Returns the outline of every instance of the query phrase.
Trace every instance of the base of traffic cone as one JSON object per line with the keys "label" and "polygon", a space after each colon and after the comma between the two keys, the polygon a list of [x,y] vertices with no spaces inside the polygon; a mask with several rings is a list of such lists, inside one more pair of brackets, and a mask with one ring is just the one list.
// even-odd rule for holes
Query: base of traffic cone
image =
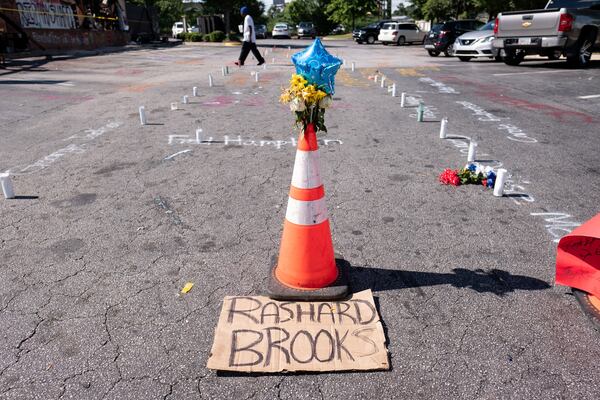
{"label": "base of traffic cone", "polygon": [[594,326],[597,330],[600,330],[600,299],[586,292],[573,288],[572,287],[573,294],[580,304],[580,305],[584,312],[592,322]]}
{"label": "base of traffic cone", "polygon": [[278,280],[275,274],[275,269],[277,265],[277,258],[274,259],[270,268],[269,277],[266,295],[272,299],[277,300],[308,301],[314,301],[337,300],[342,299],[347,297],[349,293],[348,278],[348,272],[350,268],[350,264],[340,256],[336,254],[335,260],[338,271],[338,276],[336,280],[328,286],[320,289],[298,289],[287,286]]}

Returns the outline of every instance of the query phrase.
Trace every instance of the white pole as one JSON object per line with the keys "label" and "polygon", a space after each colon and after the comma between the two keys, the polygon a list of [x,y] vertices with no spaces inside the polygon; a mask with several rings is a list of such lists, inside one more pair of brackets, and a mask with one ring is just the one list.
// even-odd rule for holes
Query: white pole
{"label": "white pole", "polygon": [[15,197],[15,196],[12,183],[10,176],[8,172],[5,172],[0,174],[0,185],[1,185],[4,196],[7,199],[11,199]]}
{"label": "white pole", "polygon": [[396,97],[396,85],[397,84],[393,83],[392,88],[392,97]]}
{"label": "white pole", "polygon": [[448,118],[444,117],[441,121],[440,134],[439,136],[441,140],[446,138],[447,125],[448,123]]}
{"label": "white pole", "polygon": [[225,76],[226,74],[225,67],[222,67],[221,72],[222,72],[222,76]]}
{"label": "white pole", "polygon": [[355,72],[355,62],[352,62],[351,65],[351,71],[354,72]]}
{"label": "white pole", "polygon": [[493,195],[496,197],[501,197],[503,196],[505,180],[506,180],[506,176],[507,170],[502,168],[498,169],[496,179],[495,181]]}
{"label": "white pole", "polygon": [[469,144],[467,160],[469,162],[474,162],[476,158],[477,143],[475,141],[471,140],[470,140]]}
{"label": "white pole", "polygon": [[209,87],[213,87],[214,83],[213,82],[213,78],[211,74],[209,74],[208,77],[209,83]]}
{"label": "white pole", "polygon": [[199,129],[196,129],[196,140],[197,144],[201,144],[202,142],[202,134],[203,130],[201,128],[197,128]]}
{"label": "white pole", "polygon": [[382,76],[381,83],[381,88],[384,88],[385,87],[385,83],[386,77],[384,76]]}
{"label": "white pole", "polygon": [[182,103],[184,104],[188,104],[188,96],[186,95],[185,94],[182,98]]}
{"label": "white pole", "polygon": [[197,97],[198,93],[198,89],[197,87],[193,87],[193,96],[196,97]]}
{"label": "white pole", "polygon": [[145,111],[145,107],[144,106],[140,106],[139,109],[139,113],[140,121],[141,125],[145,125],[147,122]]}
{"label": "white pole", "polygon": [[255,72],[255,82],[259,82],[259,72]]}
{"label": "white pole", "polygon": [[401,102],[400,107],[403,108],[405,107],[406,94],[407,93],[403,92],[401,94]]}
{"label": "white pole", "polygon": [[378,81],[378,75],[375,75],[374,78],[374,82],[377,83]]}
{"label": "white pole", "polygon": [[172,102],[174,103],[171,103],[171,110],[173,111],[178,109],[178,106],[176,102]]}

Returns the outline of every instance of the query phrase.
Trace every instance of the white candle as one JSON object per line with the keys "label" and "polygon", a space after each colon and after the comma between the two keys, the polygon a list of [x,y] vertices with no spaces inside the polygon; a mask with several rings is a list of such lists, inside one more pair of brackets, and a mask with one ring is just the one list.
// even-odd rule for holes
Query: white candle
{"label": "white candle", "polygon": [[12,181],[8,172],[5,172],[0,174],[0,185],[1,185],[4,196],[7,199],[11,199],[15,197],[14,190],[13,191]]}
{"label": "white candle", "polygon": [[467,160],[469,162],[474,162],[476,158],[477,143],[475,141],[471,140],[469,143],[468,153]]}
{"label": "white candle", "polygon": [[185,94],[182,98],[182,103],[184,104],[188,104],[188,96],[186,95]]}
{"label": "white candle", "polygon": [[377,83],[378,81],[378,75],[375,75],[374,78],[374,82]]}
{"label": "white candle", "polygon": [[493,195],[496,197],[501,197],[503,196],[504,186],[506,179],[507,170],[502,168],[498,169],[496,179],[495,181]]}
{"label": "white candle", "polygon": [[199,128],[197,129],[196,130],[196,138],[197,144],[201,144],[202,142],[202,131],[204,131],[200,128]]}
{"label": "white candle", "polygon": [[255,74],[255,82],[258,82],[259,80],[259,74],[257,71]]}
{"label": "white candle", "polygon": [[140,106],[139,109],[139,113],[140,121],[141,125],[145,125],[147,121],[145,112],[145,108],[144,106]]}
{"label": "white candle", "polygon": [[395,82],[392,86],[392,97],[396,97],[396,85]]}
{"label": "white candle", "polygon": [[381,83],[381,88],[384,88],[386,77],[384,76],[382,76]]}
{"label": "white candle", "polygon": [[209,83],[209,87],[213,87],[213,78],[211,74],[209,74],[208,77]]}
{"label": "white candle", "polygon": [[173,110],[177,110],[178,108],[178,106],[176,102],[172,102],[174,103],[171,103],[171,108],[172,112]]}
{"label": "white candle", "polygon": [[351,65],[351,71],[354,72],[355,72],[355,62],[352,62]]}
{"label": "white candle", "polygon": [[226,74],[226,72],[225,67],[222,67],[221,72],[222,72],[222,76],[225,76]]}
{"label": "white candle", "polygon": [[196,97],[197,97],[198,93],[198,89],[197,87],[193,87],[193,96]]}
{"label": "white candle", "polygon": [[444,117],[441,121],[440,133],[439,137],[442,139],[445,139],[446,137],[447,126],[448,122],[448,118]]}
{"label": "white candle", "polygon": [[400,107],[403,108],[405,107],[406,94],[407,93],[403,92],[401,94],[401,102]]}

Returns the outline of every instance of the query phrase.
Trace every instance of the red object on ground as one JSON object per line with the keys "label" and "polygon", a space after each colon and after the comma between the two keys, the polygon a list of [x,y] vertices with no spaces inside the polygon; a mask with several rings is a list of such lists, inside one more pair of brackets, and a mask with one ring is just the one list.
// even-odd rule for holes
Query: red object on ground
{"label": "red object on ground", "polygon": [[460,184],[460,179],[458,176],[458,171],[446,168],[444,171],[439,177],[439,181],[443,184],[448,185],[459,186]]}
{"label": "red object on ground", "polygon": [[578,289],[600,298],[600,213],[561,239],[558,245],[556,264],[556,283]]}

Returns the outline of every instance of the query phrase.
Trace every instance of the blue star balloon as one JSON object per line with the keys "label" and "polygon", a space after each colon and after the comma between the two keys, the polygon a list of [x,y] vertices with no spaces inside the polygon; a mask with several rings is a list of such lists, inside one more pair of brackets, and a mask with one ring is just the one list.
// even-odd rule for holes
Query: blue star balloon
{"label": "blue star balloon", "polygon": [[327,93],[333,95],[335,86],[334,77],[342,63],[339,59],[331,55],[323,46],[320,39],[316,39],[311,46],[300,52],[293,55],[291,59],[296,68],[296,72],[301,75],[307,80],[309,84],[315,84],[321,88]]}

